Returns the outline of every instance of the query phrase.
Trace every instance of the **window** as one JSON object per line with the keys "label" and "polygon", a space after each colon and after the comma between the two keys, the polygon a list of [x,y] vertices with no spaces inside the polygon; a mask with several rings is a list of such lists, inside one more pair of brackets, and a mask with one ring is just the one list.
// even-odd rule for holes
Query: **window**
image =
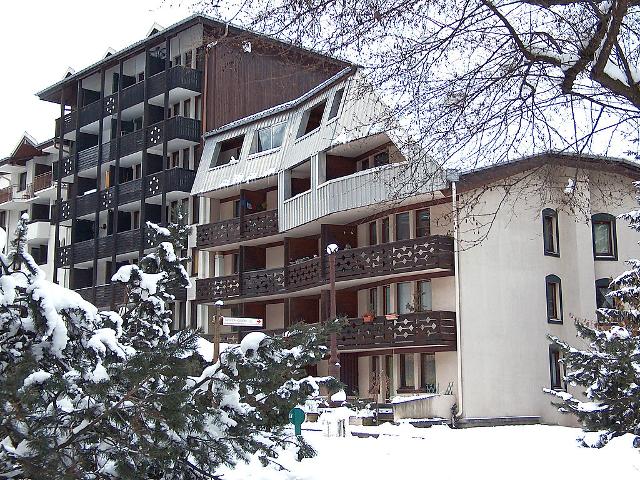
{"label": "window", "polygon": [[562,370],[561,356],[560,351],[556,345],[551,345],[549,348],[550,378],[551,389],[556,390],[564,390],[563,369]]}
{"label": "window", "polygon": [[232,269],[232,274],[236,274],[240,272],[240,256],[238,253],[234,253],[232,257],[233,262]]}
{"label": "window", "polygon": [[186,327],[186,302],[182,301],[184,302],[178,302],[178,320],[179,328],[181,329],[185,329]]}
{"label": "window", "polygon": [[172,106],[173,115],[171,116],[179,116],[180,114],[180,105],[181,104],[177,103]]}
{"label": "window", "polygon": [[416,227],[415,225],[416,233],[416,238],[430,236],[430,213],[429,209],[424,209],[416,211]]}
{"label": "window", "polygon": [[236,161],[239,159],[244,139],[244,134],[224,141],[219,143],[219,148],[218,153],[213,155],[210,168],[230,163],[232,161]]}
{"label": "window", "polygon": [[389,243],[390,239],[390,222],[388,217],[386,217],[382,219],[382,223],[381,236],[382,243]]}
{"label": "window", "polygon": [[369,245],[376,245],[377,243],[377,224],[374,220],[374,222],[370,222],[368,226],[369,232]]}
{"label": "window", "polygon": [[432,295],[431,282],[427,280],[422,280],[417,282],[418,297],[419,305],[417,305],[419,311],[423,312],[432,310]]}
{"label": "window", "polygon": [[238,218],[240,217],[241,209],[241,202],[238,198],[237,200],[234,200],[233,207],[234,218]]}
{"label": "window", "polygon": [[195,99],[195,113],[194,118],[198,120],[202,120],[201,115],[201,104],[202,100],[201,96],[197,96]]}
{"label": "window", "polygon": [[182,164],[183,168],[187,169],[189,168],[190,160],[190,148],[187,148],[183,150],[182,160]]}
{"label": "window", "polygon": [[198,264],[199,260],[198,249],[194,247],[194,248],[191,249],[191,275],[193,276],[197,276],[198,274]]}
{"label": "window", "polygon": [[193,195],[192,200],[192,224],[198,224],[200,220],[199,215],[199,208],[200,204],[199,201],[199,197]]}
{"label": "window", "polygon": [[306,111],[303,115],[299,130],[298,129],[297,139],[319,128],[320,127],[326,104],[325,100],[314,107]]}
{"label": "window", "polygon": [[373,159],[374,167],[382,166],[383,165],[387,165],[389,162],[389,155],[387,151],[384,151],[374,155]]}
{"label": "window", "polygon": [[397,301],[398,305],[397,312],[400,314],[406,314],[411,312],[412,306],[412,302],[411,288],[412,286],[410,282],[403,282],[397,284]]}
{"label": "window", "polygon": [[7,228],[7,212],[5,211],[0,211],[0,227],[1,227],[6,230]]}
{"label": "window", "polygon": [[173,58],[172,66],[176,66],[181,65],[181,55],[178,55]]}
{"label": "window", "polygon": [[410,353],[411,354],[400,354],[400,383],[402,388],[415,388],[414,373],[414,354]]}
{"label": "window", "polygon": [[610,290],[609,286],[611,282],[611,278],[603,278],[599,279],[595,282],[596,304],[597,308],[614,308],[614,303],[613,299],[606,296],[609,294]]}
{"label": "window", "polygon": [[179,166],[179,151],[174,151],[176,152],[172,152],[170,157],[169,168],[175,168]]}
{"label": "window", "polygon": [[387,315],[392,313],[391,306],[391,287],[388,285],[383,287],[383,315]]}
{"label": "window", "polygon": [[370,365],[371,368],[371,372],[377,375],[380,371],[380,357],[376,355],[372,355]]}
{"label": "window", "polygon": [[256,131],[252,142],[251,153],[257,153],[277,148],[281,146],[283,142],[286,124],[287,123],[280,123]]}
{"label": "window", "polygon": [[142,166],[142,164],[136,164],[134,167],[134,171],[135,177],[136,179],[141,178]]}
{"label": "window", "polygon": [[133,214],[133,229],[139,229],[140,227],[140,211],[134,211]]}
{"label": "window", "polygon": [[403,212],[405,213],[396,214],[395,218],[396,222],[396,229],[395,233],[396,241],[405,240],[410,238],[410,221],[409,212]]}
{"label": "window", "polygon": [[428,393],[437,393],[436,375],[436,371],[435,354],[429,353],[422,353],[421,356],[421,385],[424,390]]}
{"label": "window", "polygon": [[555,210],[547,208],[542,211],[543,229],[544,251],[544,255],[555,256],[559,256],[559,237],[558,228],[557,213]]}
{"label": "window", "polygon": [[185,53],[185,66],[189,68],[193,67],[192,66],[193,53],[192,50],[190,50]]}
{"label": "window", "polygon": [[141,72],[137,74],[137,81],[140,82],[144,80],[145,76],[144,72]]}
{"label": "window", "polygon": [[333,98],[329,114],[328,119],[331,119],[337,117],[344,93],[344,88],[340,88],[335,94]]}
{"label": "window", "polygon": [[23,172],[19,174],[19,178],[18,191],[22,191],[26,190],[27,180],[27,172]]}
{"label": "window", "polygon": [[617,250],[616,225],[615,216],[608,214],[596,214],[592,216],[592,234],[594,258],[597,260],[617,260]]}
{"label": "window", "polygon": [[188,99],[184,101],[183,106],[183,116],[186,117],[190,117],[191,113],[191,101],[192,100]]}
{"label": "window", "polygon": [[546,293],[547,315],[547,319],[549,323],[562,323],[562,302],[561,283],[560,278],[555,275],[548,275],[546,278]]}
{"label": "window", "polygon": [[197,309],[198,305],[196,302],[191,302],[190,309],[190,325],[191,329],[195,329],[194,330],[198,328],[197,316],[198,308]]}
{"label": "window", "polygon": [[367,310],[374,314],[374,317],[377,313],[377,307],[378,303],[377,296],[377,288],[370,288],[368,291],[368,306]]}

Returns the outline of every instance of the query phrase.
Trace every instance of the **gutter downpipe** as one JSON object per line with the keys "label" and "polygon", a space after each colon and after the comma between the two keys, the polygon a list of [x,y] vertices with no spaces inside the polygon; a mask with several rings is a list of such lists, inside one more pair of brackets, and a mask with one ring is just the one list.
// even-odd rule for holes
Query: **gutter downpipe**
{"label": "gutter downpipe", "polygon": [[455,274],[454,278],[455,286],[456,333],[457,349],[457,368],[458,390],[458,397],[456,417],[462,417],[463,413],[463,386],[462,363],[462,347],[461,324],[461,302],[460,279],[460,268],[459,253],[460,249],[459,226],[458,197],[457,199],[457,185],[459,181],[459,172],[456,170],[448,170],[447,177],[451,184],[452,196],[454,247],[454,266]]}

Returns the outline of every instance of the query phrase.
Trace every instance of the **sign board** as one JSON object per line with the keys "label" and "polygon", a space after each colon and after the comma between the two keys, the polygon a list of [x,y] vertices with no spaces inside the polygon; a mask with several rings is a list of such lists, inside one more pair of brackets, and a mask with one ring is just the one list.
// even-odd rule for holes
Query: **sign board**
{"label": "sign board", "polygon": [[257,327],[263,327],[263,319],[243,317],[230,317],[222,316],[222,325],[227,326],[234,326]]}
{"label": "sign board", "polygon": [[385,317],[388,320],[398,320],[398,315],[394,313],[390,314],[386,314]]}

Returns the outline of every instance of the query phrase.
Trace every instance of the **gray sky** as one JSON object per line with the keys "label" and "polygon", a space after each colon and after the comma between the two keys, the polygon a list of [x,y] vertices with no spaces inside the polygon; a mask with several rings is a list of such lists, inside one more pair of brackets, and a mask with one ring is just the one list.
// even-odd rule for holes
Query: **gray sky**
{"label": "gray sky", "polygon": [[165,28],[191,14],[187,7],[171,6],[180,2],[153,0],[111,0],[107,2],[92,0],[4,0],[0,16],[0,42],[4,66],[0,80],[0,98],[5,112],[0,117],[0,158],[8,156],[26,130],[39,142],[54,136],[54,119],[59,116],[59,105],[39,100],[35,95],[36,92],[60,80],[69,67],[79,70],[102,58],[108,48],[119,50],[144,37],[155,21]]}

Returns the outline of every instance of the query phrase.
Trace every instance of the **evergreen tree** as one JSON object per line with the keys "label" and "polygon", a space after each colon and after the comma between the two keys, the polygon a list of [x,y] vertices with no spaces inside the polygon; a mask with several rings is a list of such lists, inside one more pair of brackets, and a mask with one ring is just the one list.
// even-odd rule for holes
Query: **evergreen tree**
{"label": "evergreen tree", "polygon": [[[566,370],[565,381],[571,385],[583,386],[587,401],[583,401],[564,391],[544,390],[560,399],[556,404],[561,412],[574,414],[581,422],[585,431],[602,433],[593,446],[602,447],[613,437],[628,433],[635,434],[634,446],[640,447],[640,260],[632,259],[627,262],[630,268],[611,282],[608,297],[612,300],[613,308],[600,308],[597,312],[598,323],[594,326],[576,321],[577,334],[589,344],[588,349],[576,348],[556,337],[550,336],[551,341],[560,348]],[[619,217],[629,221],[631,228],[640,231],[640,210],[635,210]]]}
{"label": "evergreen tree", "polygon": [[314,378],[307,377],[303,367],[322,358],[326,352],[326,332],[321,328],[301,326],[278,338],[251,332],[240,344],[223,351],[217,364],[202,366],[192,360],[198,347],[198,333],[188,330],[170,334],[172,292],[189,285],[184,259],[176,253],[186,244],[187,226],[179,224],[164,228],[149,224],[158,246],[136,265],[123,266],[113,277],[113,281],[127,284],[127,300],[121,316],[113,312],[99,312],[76,294],[48,282],[25,250],[26,221],[21,220],[11,256],[0,256],[0,409],[0,476],[39,478],[119,478],[198,479],[215,478],[216,467],[233,464],[258,451],[265,463],[276,456],[276,447],[296,443],[302,457],[314,452],[286,429],[288,409],[303,402],[319,386]]}

